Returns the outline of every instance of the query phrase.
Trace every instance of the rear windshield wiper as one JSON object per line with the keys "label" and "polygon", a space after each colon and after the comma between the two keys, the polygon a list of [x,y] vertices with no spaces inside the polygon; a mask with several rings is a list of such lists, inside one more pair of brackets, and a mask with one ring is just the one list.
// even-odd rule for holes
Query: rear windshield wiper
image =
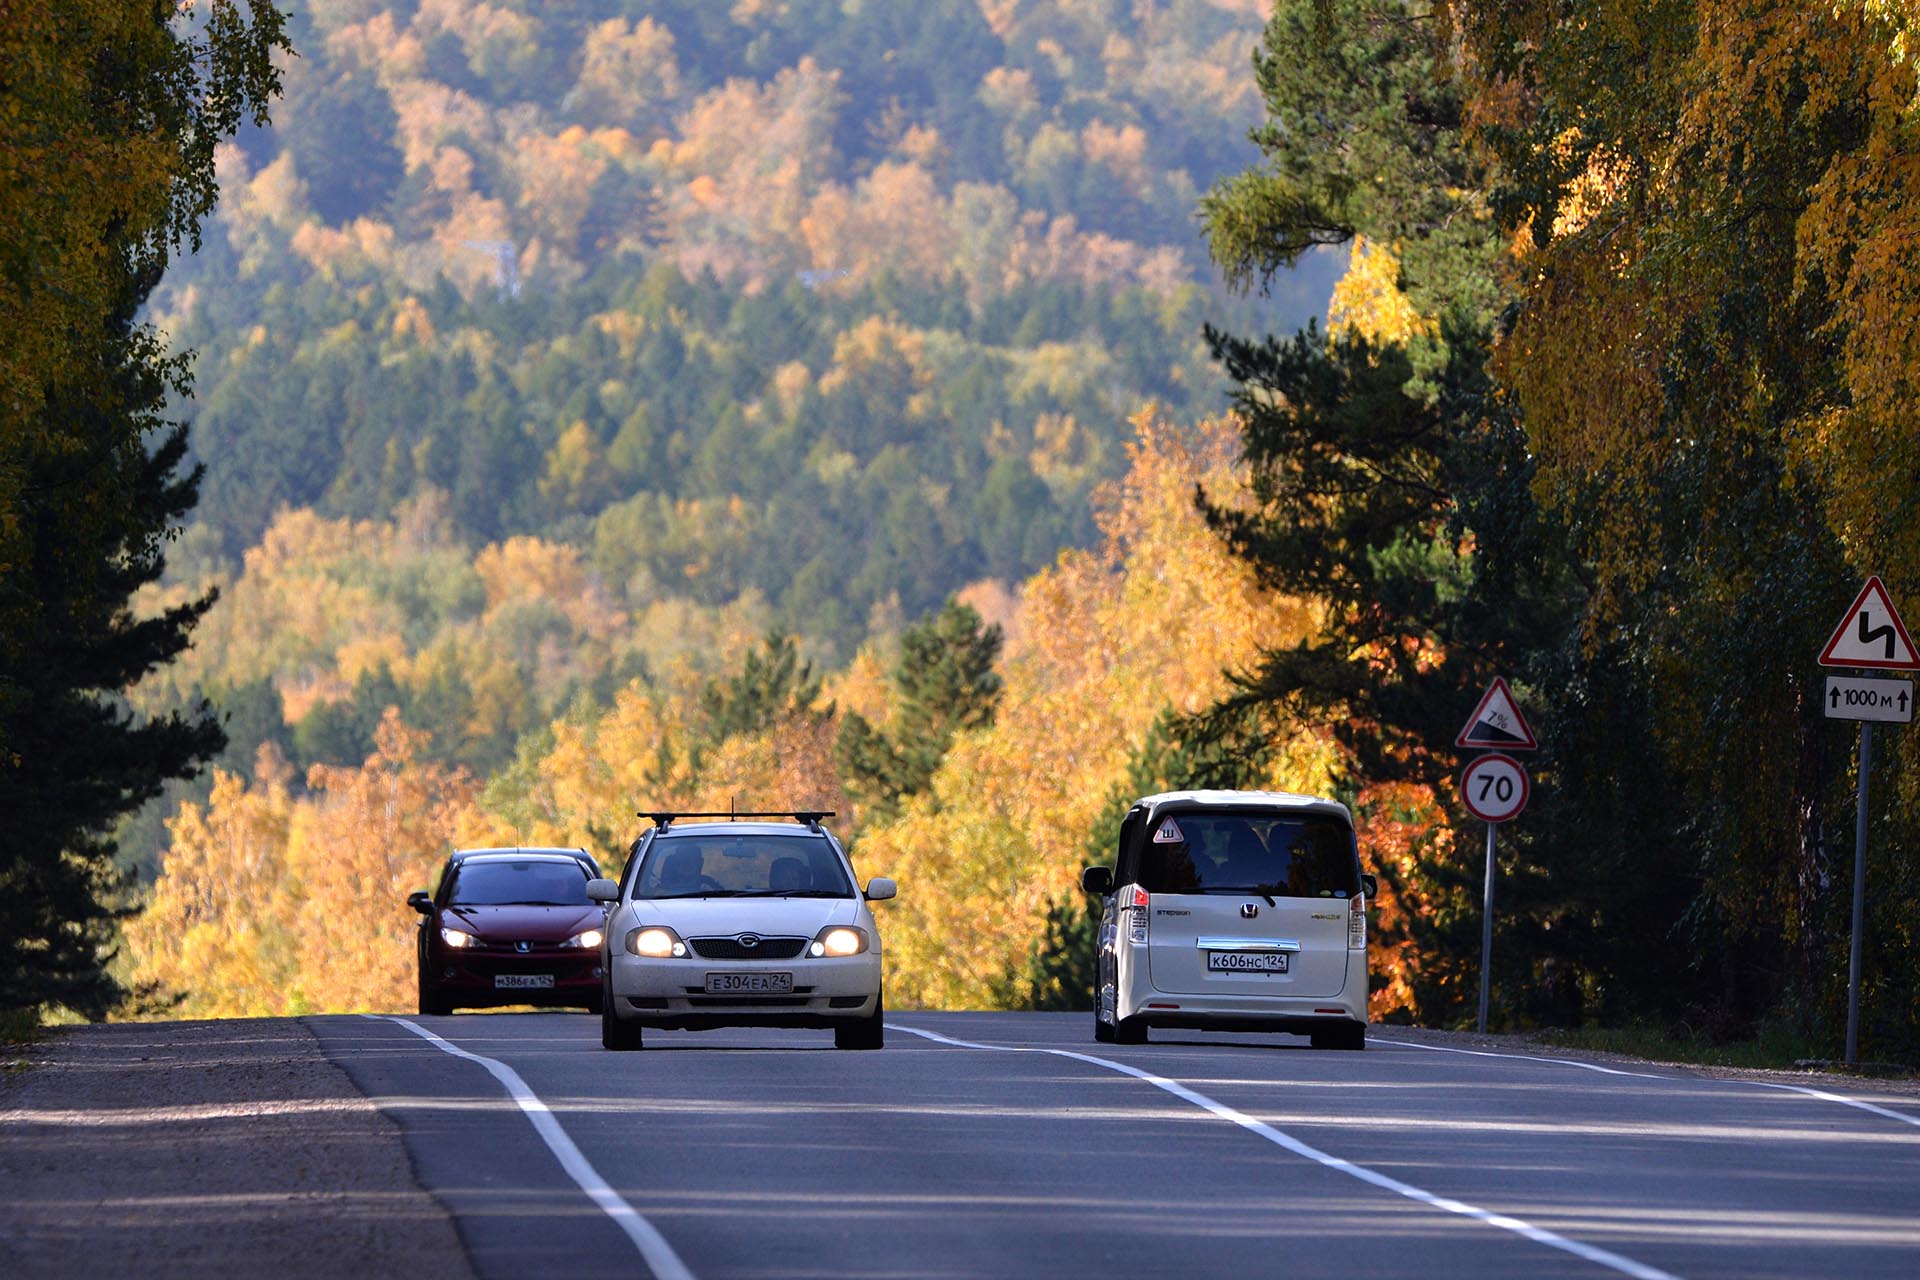
{"label": "rear windshield wiper", "polygon": [[1285,886],[1276,884],[1237,886],[1206,886],[1202,892],[1211,893],[1256,894],[1264,898],[1269,907],[1277,907],[1274,892],[1284,890]]}

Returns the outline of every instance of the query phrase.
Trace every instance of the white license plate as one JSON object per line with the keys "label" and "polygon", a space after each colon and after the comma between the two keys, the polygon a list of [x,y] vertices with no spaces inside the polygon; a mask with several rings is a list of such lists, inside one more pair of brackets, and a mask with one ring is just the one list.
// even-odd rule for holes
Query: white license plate
{"label": "white license plate", "polygon": [[795,985],[792,972],[757,973],[707,973],[705,979],[705,991],[710,994],[791,994]]}
{"label": "white license plate", "polygon": [[1289,971],[1290,954],[1283,952],[1211,951],[1206,953],[1206,966],[1209,972],[1234,972],[1284,974]]}
{"label": "white license plate", "polygon": [[494,978],[496,989],[552,989],[555,984],[554,976],[550,974],[498,974]]}

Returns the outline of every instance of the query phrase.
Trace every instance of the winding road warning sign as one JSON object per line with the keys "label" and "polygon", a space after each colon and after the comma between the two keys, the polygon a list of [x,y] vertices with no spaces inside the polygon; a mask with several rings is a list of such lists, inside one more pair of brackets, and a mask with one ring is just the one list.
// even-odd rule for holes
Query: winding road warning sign
{"label": "winding road warning sign", "polygon": [[1456,746],[1468,748],[1535,750],[1538,744],[1509,687],[1503,677],[1495,677],[1456,739]]}
{"label": "winding road warning sign", "polygon": [[1874,574],[1869,579],[1829,639],[1818,660],[1820,665],[1890,670],[1920,670],[1920,656],[1880,578]]}

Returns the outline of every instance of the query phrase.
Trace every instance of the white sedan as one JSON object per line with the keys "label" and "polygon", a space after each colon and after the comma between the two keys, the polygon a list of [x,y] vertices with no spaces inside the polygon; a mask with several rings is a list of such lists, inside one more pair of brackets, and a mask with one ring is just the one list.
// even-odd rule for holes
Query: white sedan
{"label": "white sedan", "polygon": [[832,814],[802,811],[790,822],[753,820],[777,815],[648,814],[656,824],[640,837],[620,882],[600,878],[588,884],[588,896],[609,905],[603,948],[602,1041],[609,1050],[640,1050],[644,1028],[700,1029],[727,1026],[831,1027],[839,1049],[879,1049],[883,1043],[882,952],[870,902],[894,897],[894,882],[875,877],[862,893],[844,849],[819,823]]}

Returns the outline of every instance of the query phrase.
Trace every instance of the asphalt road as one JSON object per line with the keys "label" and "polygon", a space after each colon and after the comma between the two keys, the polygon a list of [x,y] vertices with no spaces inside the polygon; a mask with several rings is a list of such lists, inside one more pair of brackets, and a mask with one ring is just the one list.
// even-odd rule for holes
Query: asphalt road
{"label": "asphalt road", "polygon": [[1298,1038],[1157,1032],[1145,1047],[1095,1046],[1084,1014],[895,1014],[883,1052],[836,1052],[824,1031],[649,1032],[646,1052],[601,1051],[596,1018],[560,1013],[429,1018],[309,1018],[328,1053],[401,1127],[419,1179],[448,1206],[480,1276],[836,1277],[1082,1276],[1909,1277],[1920,1275],[1920,1104],[1828,1085],[1819,1090],[1707,1078],[1680,1070],[1438,1049],[1431,1038],[1378,1027],[1366,1053],[1313,1052]]}

